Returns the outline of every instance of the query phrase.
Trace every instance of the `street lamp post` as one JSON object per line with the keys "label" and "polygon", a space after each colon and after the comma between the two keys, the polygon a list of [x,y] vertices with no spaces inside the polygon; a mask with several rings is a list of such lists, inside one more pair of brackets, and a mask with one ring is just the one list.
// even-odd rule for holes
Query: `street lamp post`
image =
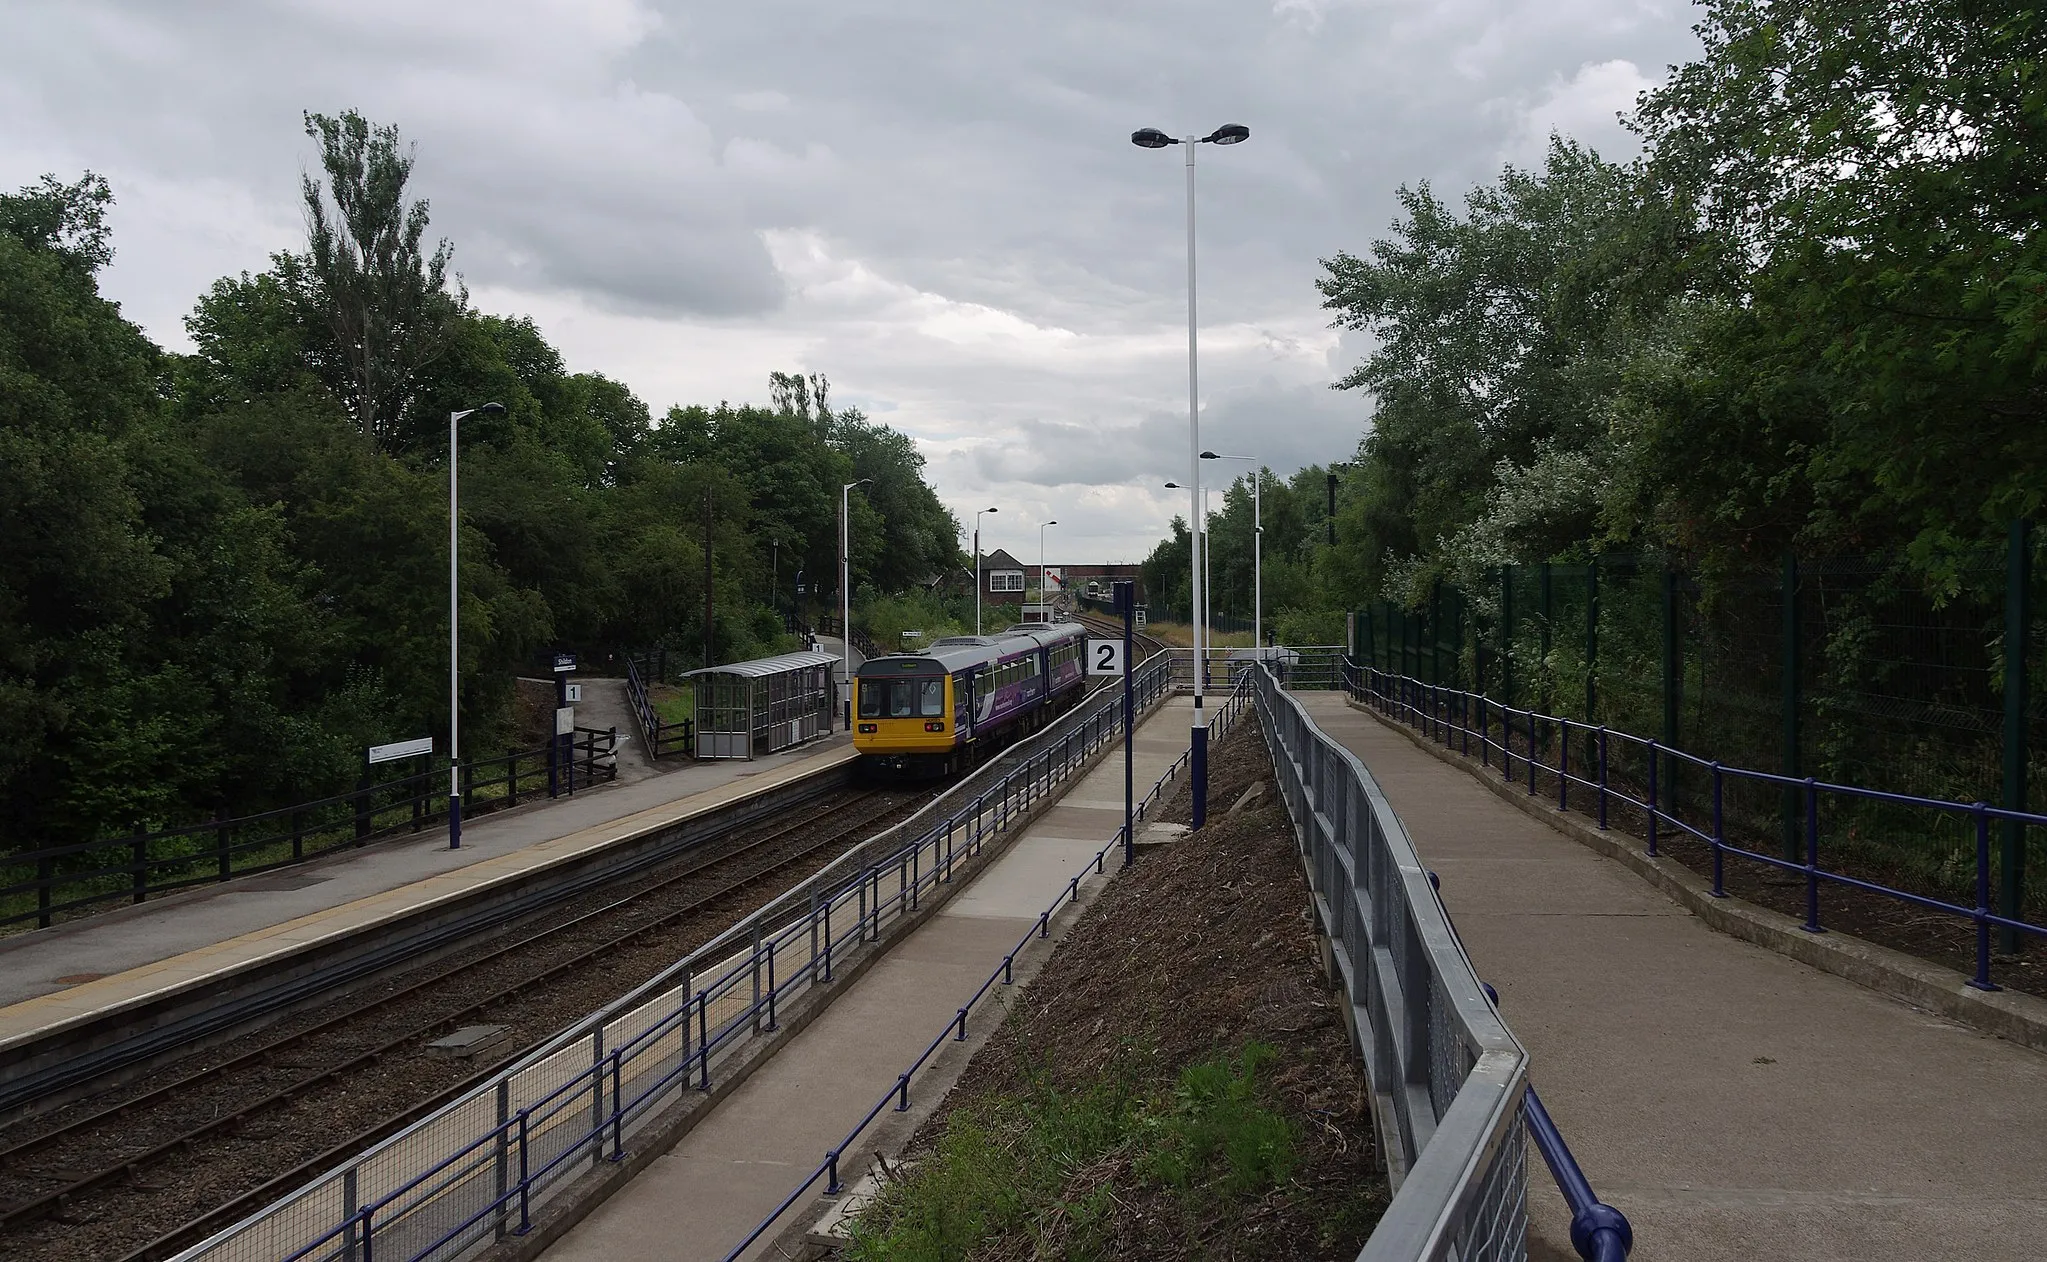
{"label": "street lamp post", "polygon": [[1040,566],[1038,595],[1040,608],[1049,622],[1049,612],[1044,608],[1048,605],[1045,551],[1045,528],[1058,525],[1056,519],[1041,523],[1040,540]]}
{"label": "street lamp post", "polygon": [[[1190,513],[1198,517],[1201,511],[1198,418],[1198,381],[1194,174],[1196,144],[1234,145],[1248,139],[1249,129],[1241,124],[1226,124],[1205,137],[1174,138],[1155,128],[1142,128],[1131,135],[1132,142],[1142,148],[1159,149],[1175,144],[1184,144],[1187,199],[1187,254],[1189,413]],[[1206,724],[1203,709],[1203,680],[1206,662],[1203,630],[1198,621],[1194,631],[1194,711],[1191,734],[1192,825],[1197,828],[1205,824],[1207,776]],[[1198,617],[1202,604],[1203,571],[1199,531],[1195,532],[1195,554],[1191,559],[1193,613]]]}
{"label": "street lamp post", "polygon": [[849,541],[849,493],[852,488],[872,482],[872,478],[863,478],[842,486],[840,553],[842,610],[842,681],[844,692],[844,718],[845,730],[850,730],[852,725],[852,680],[850,662],[852,651],[850,636],[850,564]]}
{"label": "street lamp post", "polygon": [[449,736],[450,782],[448,822],[449,849],[459,848],[461,829],[461,799],[459,761],[459,568],[458,423],[470,415],[502,416],[506,411],[501,403],[491,402],[475,408],[452,412],[449,419],[449,520],[450,682],[450,727]]}
{"label": "street lamp post", "polygon": [[[1252,473],[1254,513],[1254,648],[1261,657],[1263,653],[1262,622],[1262,506],[1261,499],[1263,466],[1257,466]],[[1212,451],[1202,451],[1201,458],[1205,460],[1243,460],[1257,465],[1256,457],[1236,455],[1220,455]]]}
{"label": "street lamp post", "polygon": [[982,633],[982,616],[981,612],[983,579],[980,567],[979,526],[979,518],[982,514],[999,512],[997,508],[990,507],[975,512],[973,534],[974,562],[973,580],[975,592],[975,634],[978,638]]}

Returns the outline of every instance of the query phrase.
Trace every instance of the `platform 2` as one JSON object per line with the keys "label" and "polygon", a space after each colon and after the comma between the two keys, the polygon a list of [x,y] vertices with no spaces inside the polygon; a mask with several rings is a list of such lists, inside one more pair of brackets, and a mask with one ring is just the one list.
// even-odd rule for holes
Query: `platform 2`
{"label": "platform 2", "polygon": [[[835,998],[834,1002],[661,1157],[544,1251],[546,1262],[626,1262],[719,1259],[787,1196],[949,1022],[1067,884],[1079,875],[1083,911],[1100,883],[1113,878],[1119,864],[1112,856],[1103,875],[1093,875],[1093,858],[1123,823],[1123,760],[1118,746],[1099,762],[977,878]],[[1135,792],[1142,796],[1188,748],[1191,701],[1176,697],[1139,726],[1133,746]],[[936,1100],[949,1071],[956,1073],[979,1038],[948,1048],[932,1071],[912,1085],[913,1098],[928,1105]],[[1017,963],[1022,983],[1054,943],[1040,943]],[[774,1257],[772,1232],[749,1256]],[[974,1027],[985,1032],[1000,1019],[993,1009]],[[847,1156],[848,1179],[861,1168],[858,1153]],[[883,1139],[899,1138],[899,1122]],[[800,1221],[802,1203],[787,1221]]]}
{"label": "platform 2", "polygon": [[[1623,867],[1542,824],[1337,693],[1301,693],[1297,697],[1321,728],[1365,762],[1405,824],[1423,861],[1440,876],[1442,897],[1481,977],[1499,989],[1503,1016],[1530,1053],[1533,1082],[1601,1197],[1628,1215],[1635,1231],[1634,1262],[1732,1262],[1764,1257],[1853,1262],[2038,1258],[2047,1235],[2047,1056],[1962,1026],[1710,928]],[[1531,1259],[1569,1259],[1568,1217],[1553,1183],[1530,1156]]]}
{"label": "platform 2", "polygon": [[83,1022],[214,984],[292,954],[366,933],[439,904],[457,901],[497,884],[517,881],[744,798],[848,765],[854,756],[849,736],[839,733],[810,745],[747,763],[693,764],[635,783],[604,786],[465,823],[461,850],[448,850],[444,831],[382,841],[278,871],[213,885],[0,941],[0,1054]]}

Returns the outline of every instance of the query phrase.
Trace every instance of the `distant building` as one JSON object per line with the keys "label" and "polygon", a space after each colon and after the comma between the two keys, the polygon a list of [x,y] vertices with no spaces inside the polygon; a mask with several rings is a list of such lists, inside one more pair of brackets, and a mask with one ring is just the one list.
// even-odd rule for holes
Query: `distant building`
{"label": "distant building", "polygon": [[983,604],[1023,604],[1026,588],[1026,567],[1004,550],[998,549],[981,557],[980,586]]}

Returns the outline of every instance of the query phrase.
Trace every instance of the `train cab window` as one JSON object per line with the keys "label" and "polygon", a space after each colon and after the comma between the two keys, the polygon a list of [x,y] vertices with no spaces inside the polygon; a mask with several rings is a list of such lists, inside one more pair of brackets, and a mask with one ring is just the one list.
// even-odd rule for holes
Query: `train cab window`
{"label": "train cab window", "polygon": [[883,679],[861,680],[859,684],[858,715],[861,719],[943,717],[943,678],[918,679]]}

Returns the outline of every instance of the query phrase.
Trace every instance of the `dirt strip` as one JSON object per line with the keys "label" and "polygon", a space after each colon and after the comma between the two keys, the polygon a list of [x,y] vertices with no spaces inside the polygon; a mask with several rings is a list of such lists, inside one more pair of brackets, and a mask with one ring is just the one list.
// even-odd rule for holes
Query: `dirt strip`
{"label": "dirt strip", "polygon": [[[857,1230],[849,1255],[859,1258],[1354,1258],[1387,1202],[1361,1069],[1320,966],[1314,926],[1298,855],[1255,719],[1248,719],[1212,754],[1210,823],[1202,831],[1143,852],[1137,864],[1103,888],[904,1155],[884,1158],[884,1190]],[[1156,819],[1187,818],[1185,792]]]}

